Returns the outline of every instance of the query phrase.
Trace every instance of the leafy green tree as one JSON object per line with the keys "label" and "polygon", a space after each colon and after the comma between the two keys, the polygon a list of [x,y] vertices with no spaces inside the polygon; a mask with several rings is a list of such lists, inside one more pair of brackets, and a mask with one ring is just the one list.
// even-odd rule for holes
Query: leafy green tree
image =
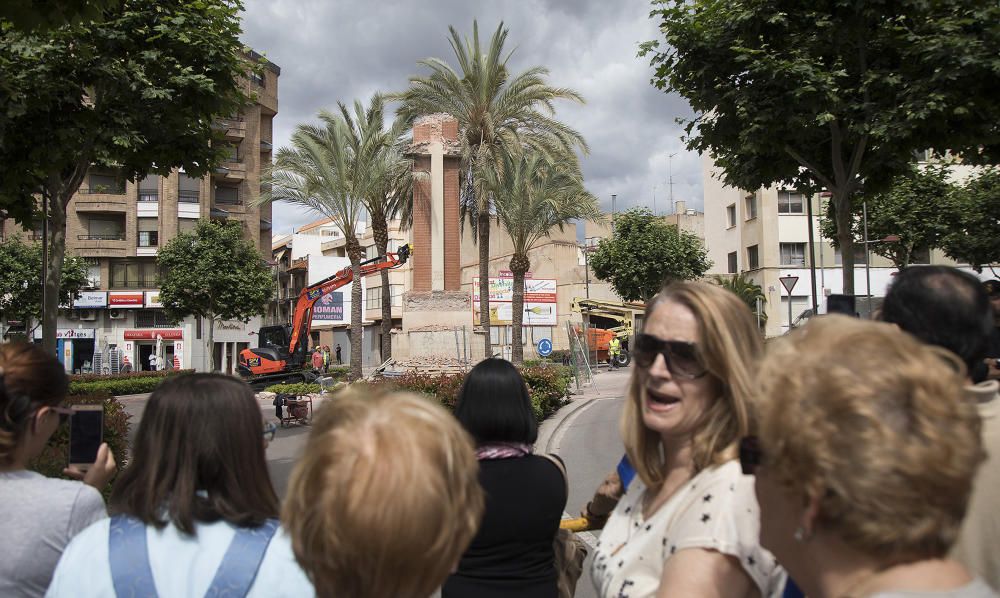
{"label": "leafy green tree", "polygon": [[522,331],[525,274],[530,268],[529,253],[540,240],[550,235],[553,229],[563,230],[565,225],[576,219],[600,220],[601,216],[597,199],[583,187],[582,176],[578,170],[562,165],[573,161],[552,160],[537,152],[527,152],[521,156],[504,158],[500,175],[490,172],[486,179],[486,185],[493,195],[497,220],[511,237],[513,252],[509,265],[513,278],[512,321],[512,362],[519,365],[523,360]]}
{"label": "leafy green tree", "polygon": [[42,30],[83,21],[101,20],[103,11],[122,5],[122,0],[5,0],[0,6],[0,21],[5,21],[10,26],[25,30]]}
{"label": "leafy green tree", "polygon": [[711,266],[706,250],[696,236],[666,223],[645,208],[633,208],[616,216],[614,222],[614,231],[611,237],[600,241],[590,259],[590,265],[598,279],[608,281],[623,300],[648,302],[660,289],[665,282],[671,280],[694,280],[702,277]]}
{"label": "leafy green tree", "polygon": [[351,376],[355,379],[362,377],[362,295],[360,269],[363,253],[357,234],[361,213],[364,208],[361,191],[363,187],[362,173],[367,172],[367,166],[358,160],[365,154],[357,154],[352,149],[353,124],[347,115],[322,111],[319,115],[322,125],[298,125],[290,138],[291,146],[280,148],[276,155],[274,164],[264,181],[270,188],[262,193],[258,204],[274,201],[284,201],[314,210],[329,218],[344,234],[346,251],[354,273],[351,291]]}
{"label": "leafy green tree", "polygon": [[[949,182],[947,166],[941,165],[919,170],[914,166],[905,174],[895,178],[889,188],[883,191],[865,195],[861,198],[867,206],[868,238],[879,242],[870,244],[871,251],[892,261],[897,269],[905,268],[912,262],[918,250],[938,248],[944,236],[955,223],[948,199],[956,188]],[[852,231],[854,242],[864,243],[864,226],[862,204],[854,204],[852,219]],[[828,217],[822,222],[822,234],[833,241],[834,247],[839,247],[836,236],[835,217],[832,205],[827,206]]]}
{"label": "leafy green tree", "polygon": [[954,192],[952,202],[956,222],[941,244],[946,254],[957,261],[970,264],[977,272],[981,272],[984,266],[992,268],[991,264],[1000,263],[1000,206],[1000,168],[989,168],[967,181],[965,185]]}
{"label": "leafy green tree", "polygon": [[[42,249],[39,243],[24,244],[15,237],[0,243],[0,311],[10,320],[23,321],[30,338],[33,328],[32,323],[41,318],[42,306],[41,285],[36,283],[42,270]],[[61,278],[61,284],[58,300],[58,305],[70,305],[81,289],[87,285],[87,266],[83,259],[72,256],[65,256]]]}
{"label": "leafy green tree", "polygon": [[101,3],[100,19],[76,22],[42,31],[24,31],[0,25],[0,168],[0,209],[24,224],[37,218],[38,195],[46,206],[51,231],[43,317],[44,347],[54,353],[58,292],[65,251],[66,208],[93,164],[115,168],[123,179],[135,179],[151,172],[166,174],[178,166],[194,177],[210,171],[225,155],[223,144],[211,144],[224,133],[212,129],[215,118],[236,113],[248,100],[240,81],[250,67],[239,39],[240,0],[124,0],[119,3]]}
{"label": "leafy green tree", "polygon": [[[380,93],[371,98],[367,111],[358,100],[354,103],[353,112],[343,104],[339,104],[340,117],[347,126],[347,140],[353,160],[351,180],[353,193],[359,197],[368,213],[376,248],[380,256],[386,256],[388,249],[388,222],[398,216],[406,225],[411,218],[413,179],[412,161],[404,156],[408,140],[404,137],[409,125],[401,118],[396,119],[389,127],[385,127],[385,99]],[[383,360],[391,357],[391,332],[392,328],[391,299],[388,270],[381,270],[381,347]]]}
{"label": "leafy green tree", "polygon": [[648,42],[641,47],[655,68],[652,84],[661,89],[678,93],[689,101],[696,116],[686,122],[687,148],[712,155],[728,184],[748,190],[775,184],[830,191],[836,214],[836,234],[843,253],[843,292],[854,293],[854,237],[852,233],[852,199],[863,186],[868,194],[886,189],[894,177],[907,171],[912,152],[932,148],[953,150],[968,162],[997,159],[1000,148],[1000,103],[996,102],[995,83],[1000,75],[1000,26],[1000,5],[994,0],[903,1],[892,3],[870,0],[819,0],[807,3],[778,0],[686,1],[656,0],[652,17],[658,19],[667,43]]}
{"label": "leafy green tree", "polygon": [[486,172],[498,173],[505,155],[519,155],[527,146],[552,156],[572,157],[575,147],[588,151],[582,135],[554,117],[554,100],[563,99],[583,103],[582,95],[570,89],[550,86],[546,83],[547,69],[538,65],[512,76],[507,64],[511,54],[503,51],[508,32],[500,22],[485,52],[480,43],[478,23],[474,21],[472,39],[462,39],[453,27],[449,27],[451,45],[458,63],[457,70],[436,57],[418,62],[432,71],[428,76],[411,76],[409,89],[392,97],[403,100],[399,113],[410,121],[421,115],[441,112],[448,113],[457,119],[460,131],[463,175],[461,206],[463,221],[467,220],[479,248],[480,309],[486,356],[491,354],[489,311],[489,241],[491,217],[494,213],[493,197],[486,187]]}
{"label": "leafy green tree", "polygon": [[188,316],[205,318],[208,322],[207,346],[213,372],[218,366],[214,359],[214,329],[216,320],[241,320],[245,322],[255,315],[263,314],[273,294],[273,283],[270,271],[252,241],[243,240],[242,225],[237,221],[215,222],[201,220],[194,231],[179,234],[158,251],[157,261],[161,271],[160,300],[168,317],[178,322]]}
{"label": "leafy green tree", "polygon": [[739,297],[757,317],[762,331],[767,321],[767,314],[764,310],[767,301],[761,285],[752,280],[747,273],[743,272],[732,276],[725,276],[717,275],[713,277],[715,283],[730,291]]}

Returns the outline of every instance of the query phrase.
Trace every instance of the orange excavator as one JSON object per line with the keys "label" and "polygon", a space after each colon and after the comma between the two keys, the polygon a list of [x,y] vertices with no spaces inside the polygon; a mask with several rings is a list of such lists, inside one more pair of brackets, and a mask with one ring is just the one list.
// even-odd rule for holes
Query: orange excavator
{"label": "orange excavator", "polygon": [[[329,277],[305,288],[299,294],[291,326],[281,325],[263,326],[258,333],[260,348],[245,349],[239,354],[238,373],[254,386],[275,384],[285,382],[311,382],[317,377],[311,370],[303,369],[309,355],[307,346],[312,320],[313,307],[321,297],[352,282],[354,278],[353,269],[349,266]],[[399,248],[398,252],[376,257],[361,263],[359,275],[363,277],[402,266],[409,258],[412,247],[408,244]]]}

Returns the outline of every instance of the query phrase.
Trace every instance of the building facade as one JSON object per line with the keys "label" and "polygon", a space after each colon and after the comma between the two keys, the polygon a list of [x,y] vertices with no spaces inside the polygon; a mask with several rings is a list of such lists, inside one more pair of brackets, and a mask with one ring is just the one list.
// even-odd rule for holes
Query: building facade
{"label": "building facade", "polygon": [[[261,318],[243,322],[216,322],[214,348],[207,347],[207,323],[191,316],[180,323],[168,321],[158,300],[159,271],[156,258],[158,249],[179,233],[191,230],[203,219],[240,221],[246,238],[266,255],[271,245],[271,206],[253,207],[252,202],[260,196],[262,166],[272,162],[272,122],[278,110],[278,66],[268,62],[261,74],[252,73],[243,83],[257,101],[236,115],[218,120],[215,125],[222,134],[230,157],[211,174],[197,179],[177,170],[167,176],[151,175],[137,181],[125,181],[111,169],[92,168],[67,207],[66,253],[84,258],[89,266],[89,286],[73,304],[61,310],[58,321],[59,355],[68,372],[115,372],[127,365],[133,370],[170,367],[209,370],[209,351],[213,351],[220,371],[234,372],[237,352],[250,345]],[[40,240],[39,231],[24,231],[11,220],[2,224],[3,237],[17,236],[26,241]],[[40,339],[40,327],[33,334]]]}

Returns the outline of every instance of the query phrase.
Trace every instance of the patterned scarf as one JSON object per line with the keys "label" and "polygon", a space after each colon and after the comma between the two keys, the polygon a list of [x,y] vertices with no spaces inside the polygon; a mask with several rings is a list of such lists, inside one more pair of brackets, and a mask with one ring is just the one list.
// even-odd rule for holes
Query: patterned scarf
{"label": "patterned scarf", "polygon": [[533,446],[526,443],[500,442],[486,444],[479,446],[476,450],[476,456],[478,460],[493,460],[523,457],[532,454],[533,450]]}

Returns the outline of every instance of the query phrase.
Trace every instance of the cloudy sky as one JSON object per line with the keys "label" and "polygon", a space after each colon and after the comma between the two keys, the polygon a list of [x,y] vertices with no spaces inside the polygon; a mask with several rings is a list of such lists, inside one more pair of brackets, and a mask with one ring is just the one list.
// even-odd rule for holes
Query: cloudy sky
{"label": "cloudy sky", "polygon": [[[647,59],[637,57],[638,43],[657,37],[657,23],[649,19],[649,0],[432,0],[428,1],[386,0],[375,2],[348,0],[246,0],[243,40],[281,67],[279,83],[279,113],[275,120],[274,146],[286,145],[291,131],[299,123],[312,121],[319,110],[360,98],[365,104],[374,92],[404,90],[410,76],[426,72],[416,62],[431,55],[455,64],[448,40],[448,25],[454,26],[463,36],[471,34],[473,19],[478,19],[484,45],[501,20],[510,29],[506,48],[515,50],[510,63],[515,72],[537,64],[550,69],[549,84],[570,87],[582,93],[587,103],[581,106],[566,101],[557,105],[557,116],[583,134],[592,151],[582,162],[587,187],[610,211],[612,194],[617,194],[617,210],[640,205],[652,208],[655,196],[657,212],[666,213],[669,203],[668,177],[672,161],[673,197],[701,210],[702,188],[699,157],[683,148],[675,118],[691,116],[685,100],[656,90],[648,83],[652,72]],[[289,206],[274,206],[274,232],[279,235],[316,218]]]}

